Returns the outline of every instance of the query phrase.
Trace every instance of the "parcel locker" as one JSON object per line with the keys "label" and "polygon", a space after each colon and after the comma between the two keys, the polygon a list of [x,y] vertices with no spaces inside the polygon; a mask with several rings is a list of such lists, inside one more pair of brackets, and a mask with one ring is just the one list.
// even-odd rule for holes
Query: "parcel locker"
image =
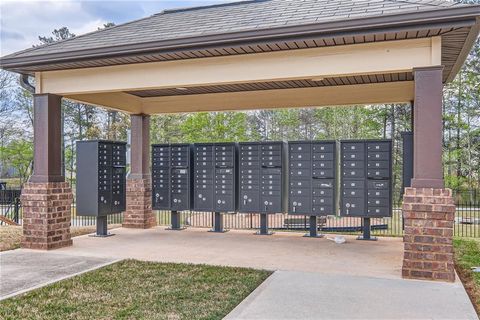
{"label": "parcel locker", "polygon": [[336,141],[293,141],[288,143],[289,156],[289,188],[288,213],[294,215],[324,216],[336,214],[336,182],[337,174],[336,149]]}
{"label": "parcel locker", "polygon": [[287,210],[288,190],[288,179],[287,168],[288,164],[287,155],[287,147],[285,142],[245,142],[239,144],[239,180],[238,184],[239,194],[239,198],[238,211],[244,213],[282,213]]}
{"label": "parcel locker", "polygon": [[155,210],[164,210],[179,211],[190,210],[192,207],[193,187],[191,182],[193,174],[193,157],[192,146],[189,144],[157,144],[152,146],[152,208]]}
{"label": "parcel locker", "polygon": [[76,199],[76,214],[82,216],[92,216],[103,217],[108,215],[125,211],[126,207],[126,143],[122,142],[97,140],[93,141],[77,141],[77,166]]}
{"label": "parcel locker", "polygon": [[194,173],[194,189],[193,206],[195,211],[220,212],[235,212],[237,208],[237,183],[238,155],[236,143],[199,143],[193,145]]}
{"label": "parcel locker", "polygon": [[392,144],[391,140],[362,140],[354,141],[350,140],[341,142],[341,208],[340,212],[342,216],[371,217],[382,217],[391,216],[392,208],[391,198],[392,196]]}

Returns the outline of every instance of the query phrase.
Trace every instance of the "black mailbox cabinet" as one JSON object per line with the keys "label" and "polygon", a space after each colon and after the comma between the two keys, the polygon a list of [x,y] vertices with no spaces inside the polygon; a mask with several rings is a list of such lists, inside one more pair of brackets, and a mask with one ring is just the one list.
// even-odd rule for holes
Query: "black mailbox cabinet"
{"label": "black mailbox cabinet", "polygon": [[287,211],[288,203],[288,171],[287,144],[284,142],[243,142],[239,144],[239,200],[238,211],[244,213],[260,213],[264,214],[273,213],[283,213]]}
{"label": "black mailbox cabinet", "polygon": [[216,212],[237,212],[238,196],[237,182],[238,178],[238,145],[235,143],[198,143],[193,145],[194,171],[194,189],[193,206],[195,211]]}
{"label": "black mailbox cabinet", "polygon": [[341,142],[341,207],[340,214],[343,216],[366,217],[388,217],[392,215],[392,140],[347,140]]}
{"label": "black mailbox cabinet", "polygon": [[126,142],[121,142],[96,140],[94,141],[78,141],[76,159],[77,163],[76,200],[76,213],[80,216],[105,216],[109,214],[124,212],[126,208]]}
{"label": "black mailbox cabinet", "polygon": [[161,210],[182,211],[192,209],[193,188],[192,184],[193,168],[193,148],[191,144],[158,144],[152,146],[152,208],[155,210]]}
{"label": "black mailbox cabinet", "polygon": [[336,203],[337,159],[336,160],[337,149],[335,141],[293,141],[288,143],[289,156],[289,190],[288,213],[294,215],[324,216],[336,214]]}

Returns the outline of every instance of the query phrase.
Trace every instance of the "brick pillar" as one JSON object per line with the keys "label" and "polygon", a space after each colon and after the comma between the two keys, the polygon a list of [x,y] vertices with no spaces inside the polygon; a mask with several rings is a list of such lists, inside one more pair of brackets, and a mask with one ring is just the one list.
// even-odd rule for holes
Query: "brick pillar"
{"label": "brick pillar", "polygon": [[156,220],[152,210],[152,190],[150,168],[150,117],[146,115],[131,115],[131,171],[128,176],[126,189],[127,195],[126,204],[127,210],[124,215],[124,220],[123,227],[130,228],[135,228],[146,229],[156,226]]}
{"label": "brick pillar", "polygon": [[71,212],[71,208],[73,197],[71,189],[68,183],[63,182],[34,183],[30,182],[23,187],[21,198],[23,209],[23,235],[21,245],[23,248],[47,250],[59,248],[72,245],[72,241],[70,232]]}
{"label": "brick pillar", "polygon": [[70,185],[66,183],[62,172],[61,159],[61,120],[61,97],[50,94],[34,94],[34,171],[29,181],[22,190],[21,200],[23,208],[23,235],[21,245],[24,248],[48,250],[72,245],[70,230],[71,208],[73,197]]}
{"label": "brick pillar", "polygon": [[406,188],[405,193],[403,207],[404,223],[405,221],[404,246],[405,250],[403,263],[402,274],[403,278],[446,281],[451,282],[455,281],[455,275],[453,257],[453,246],[452,242],[455,211],[454,201],[452,197],[452,191],[449,189],[415,188]]}
{"label": "brick pillar", "polygon": [[123,227],[145,229],[153,227],[156,225],[156,220],[152,210],[151,200],[152,194],[151,183],[150,179],[143,179],[128,179],[126,188],[127,192],[127,210],[124,215],[124,220]]}

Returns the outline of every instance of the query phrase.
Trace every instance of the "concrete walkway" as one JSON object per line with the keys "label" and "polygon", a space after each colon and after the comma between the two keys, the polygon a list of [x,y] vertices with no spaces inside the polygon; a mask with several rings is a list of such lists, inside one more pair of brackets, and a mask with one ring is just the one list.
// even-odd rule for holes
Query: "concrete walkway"
{"label": "concrete walkway", "polygon": [[474,309],[461,283],[452,284],[422,281],[395,279],[385,279],[344,275],[283,271],[277,271],[228,315],[225,319],[336,319],[478,319]]}
{"label": "concrete walkway", "polygon": [[0,253],[0,300],[29,291],[72,276],[82,273],[113,263],[117,259],[108,258],[86,257],[28,250],[13,250]]}
{"label": "concrete walkway", "polygon": [[354,236],[347,236],[347,243],[340,245],[326,239],[303,238],[299,233],[278,233],[272,236],[254,236],[252,231],[233,231],[222,234],[209,233],[204,229],[190,229],[183,231],[168,231],[159,227],[148,230],[120,229],[111,230],[116,235],[108,238],[98,238],[86,236],[75,237],[72,247],[46,252],[16,250],[0,254],[2,296],[13,294],[122,259],[133,259],[163,262],[189,263],[246,267],[277,271],[229,315],[227,319],[478,319],[460,281],[453,284],[403,280],[401,276],[403,245],[401,238],[381,238],[376,242],[356,241]]}
{"label": "concrete walkway", "polygon": [[136,259],[141,260],[246,267],[271,270],[303,271],[336,274],[362,275],[372,277],[399,278],[401,271],[403,244],[401,238],[382,238],[381,241],[371,242],[356,241],[354,236],[347,236],[347,243],[340,245],[326,239],[305,238],[300,233],[278,233],[272,236],[255,236],[252,231],[232,231],[220,234],[209,233],[206,229],[189,229],[182,231],[166,231],[165,228],[159,227],[147,230],[117,229],[110,231],[116,235],[108,238],[99,238],[84,236],[75,238],[72,247],[52,251],[53,253],[78,255],[90,257],[109,257],[117,259]]}

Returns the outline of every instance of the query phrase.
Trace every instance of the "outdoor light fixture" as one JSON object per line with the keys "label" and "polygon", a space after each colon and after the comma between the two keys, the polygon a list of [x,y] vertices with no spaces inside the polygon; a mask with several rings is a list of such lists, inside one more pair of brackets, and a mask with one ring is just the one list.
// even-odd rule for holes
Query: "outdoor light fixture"
{"label": "outdoor light fixture", "polygon": [[316,82],[320,82],[324,80],[324,78],[322,77],[318,77],[316,78],[312,78],[311,81]]}

